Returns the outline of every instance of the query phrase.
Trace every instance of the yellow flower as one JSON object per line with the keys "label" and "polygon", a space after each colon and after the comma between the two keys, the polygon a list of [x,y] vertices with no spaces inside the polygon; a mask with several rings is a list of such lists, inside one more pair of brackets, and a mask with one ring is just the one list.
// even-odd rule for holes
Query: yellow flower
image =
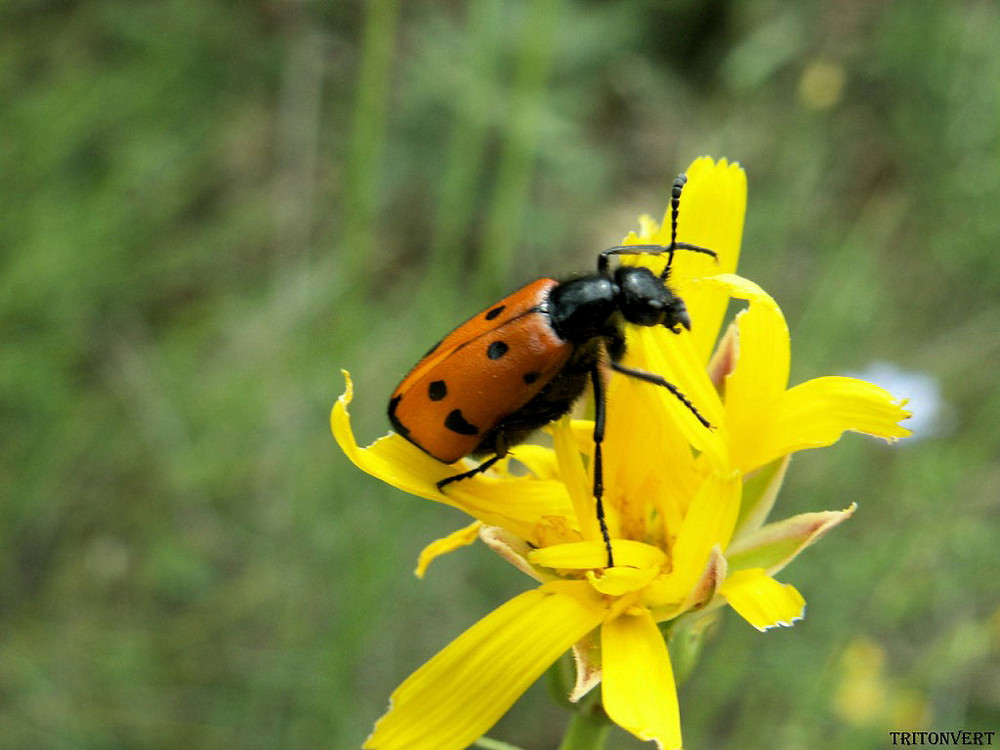
{"label": "yellow flower", "polygon": [[[694,253],[678,253],[671,268],[670,285],[686,303],[694,327],[677,335],[663,328],[629,327],[625,364],[658,373],[680,388],[714,427],[706,430],[683,404],[664,389],[620,375],[611,376],[604,453],[605,504],[616,566],[609,569],[591,494],[592,422],[565,417],[549,427],[553,446],[518,445],[511,454],[529,472],[509,473],[507,458],[486,473],[437,491],[436,482],[456,472],[392,433],[363,449],[357,446],[349,425],[350,379],[331,416],[332,430],[342,449],[358,467],[407,492],[455,506],[477,521],[425,549],[417,569],[420,576],[434,557],[479,539],[540,583],[483,618],[414,673],[393,693],[389,712],[378,722],[365,747],[381,750],[463,748],[487,731],[534,680],[563,653],[573,648],[579,675],[570,699],[578,700],[600,682],[606,714],[625,730],[662,748],[681,748],[680,718],[671,662],[661,625],[694,620],[727,603],[758,630],[789,624],[803,616],[804,600],[795,588],[772,577],[801,551],[851,514],[854,508],[801,515],[765,524],[793,451],[832,444],[847,429],[891,439],[909,434],[897,423],[909,415],[887,391],[861,380],[838,377],[818,378],[788,389],[790,346],[787,327],[777,303],[754,283],[735,275],[746,199],[745,175],[738,165],[701,158],[690,165],[678,222],[678,240],[715,249],[719,261]],[[670,243],[670,215],[660,224],[642,216],[638,233],[629,233],[624,244]],[[719,340],[718,332],[731,298],[748,303]],[[662,257],[627,255],[622,262],[663,266]]]}

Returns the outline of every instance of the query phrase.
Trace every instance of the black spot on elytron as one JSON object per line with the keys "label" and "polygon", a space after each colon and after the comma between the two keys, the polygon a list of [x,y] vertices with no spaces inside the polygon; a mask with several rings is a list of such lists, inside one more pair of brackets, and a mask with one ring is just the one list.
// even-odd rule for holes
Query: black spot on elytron
{"label": "black spot on elytron", "polygon": [[488,311],[485,315],[485,320],[493,320],[503,312],[505,308],[505,305],[500,305]]}
{"label": "black spot on elytron", "polygon": [[522,375],[523,380],[526,384],[530,385],[537,381],[542,374],[536,371],[532,371],[526,373]]}
{"label": "black spot on elytron", "polygon": [[447,394],[447,387],[445,381],[441,380],[437,380],[430,383],[428,389],[428,397],[433,401],[439,401],[445,398]]}
{"label": "black spot on elytron", "polygon": [[494,341],[489,346],[487,350],[487,355],[489,359],[494,360],[498,359],[505,355],[509,349],[509,347],[504,341]]}
{"label": "black spot on elytron", "polygon": [[444,421],[444,426],[448,429],[462,435],[474,435],[478,434],[479,430],[476,426],[467,422],[462,414],[460,409],[453,409],[447,416]]}

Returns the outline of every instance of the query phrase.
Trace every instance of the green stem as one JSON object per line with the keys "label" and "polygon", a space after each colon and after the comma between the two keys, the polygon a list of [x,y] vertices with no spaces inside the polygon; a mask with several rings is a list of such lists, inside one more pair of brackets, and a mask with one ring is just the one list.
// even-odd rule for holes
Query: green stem
{"label": "green stem", "polygon": [[603,750],[610,726],[605,715],[599,710],[593,710],[574,713],[558,750]]}
{"label": "green stem", "polygon": [[547,671],[547,680],[550,696],[556,704],[572,711],[572,716],[559,750],[602,750],[611,724],[603,708],[600,688],[595,688],[577,702],[571,702],[568,698],[573,688],[575,669],[574,663],[567,652]]}

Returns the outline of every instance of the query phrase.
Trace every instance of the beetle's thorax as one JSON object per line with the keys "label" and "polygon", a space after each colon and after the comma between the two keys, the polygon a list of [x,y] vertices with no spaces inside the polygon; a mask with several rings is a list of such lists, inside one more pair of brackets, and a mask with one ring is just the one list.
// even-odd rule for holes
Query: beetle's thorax
{"label": "beetle's thorax", "polygon": [[555,330],[563,339],[580,344],[619,328],[622,320],[636,325],[649,326],[662,325],[675,331],[679,325],[689,327],[690,323],[683,301],[672,293],[663,279],[645,267],[619,266],[611,275],[598,274],[571,279],[553,288],[549,295],[547,312]]}
{"label": "beetle's thorax", "polygon": [[568,280],[553,288],[549,295],[548,313],[553,327],[559,336],[566,340],[579,344],[603,334],[617,310],[617,298],[620,290],[611,278],[601,275],[591,275]]}

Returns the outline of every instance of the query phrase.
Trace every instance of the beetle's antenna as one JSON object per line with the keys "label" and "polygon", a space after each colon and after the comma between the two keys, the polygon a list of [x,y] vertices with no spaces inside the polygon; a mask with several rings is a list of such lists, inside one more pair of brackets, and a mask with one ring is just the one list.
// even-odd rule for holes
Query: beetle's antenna
{"label": "beetle's antenna", "polygon": [[716,252],[710,249],[684,242],[678,242],[676,238],[680,203],[681,197],[688,178],[683,172],[675,178],[671,192],[671,241],[669,245],[653,244],[620,245],[609,248],[601,252],[598,257],[598,274],[606,275],[609,263],[608,258],[612,255],[641,254],[647,253],[656,254],[664,254],[668,256],[666,265],[660,277],[664,282],[668,278],[674,255],[676,250],[687,250],[711,256],[717,261],[718,257]]}
{"label": "beetle's antenna", "polygon": [[688,178],[686,174],[682,173],[675,178],[671,193],[671,245],[664,250],[668,255],[668,261],[659,277],[665,282],[669,276],[675,250],[683,249],[709,255],[718,262],[718,256],[716,252],[710,249],[684,242],[678,242],[676,238],[681,197]]}
{"label": "beetle's antenna", "polygon": [[677,245],[676,239],[680,200],[687,178],[686,174],[682,173],[675,178],[672,188],[671,195],[671,243],[667,250],[668,254],[668,260],[663,273],[664,280],[669,272]]}

